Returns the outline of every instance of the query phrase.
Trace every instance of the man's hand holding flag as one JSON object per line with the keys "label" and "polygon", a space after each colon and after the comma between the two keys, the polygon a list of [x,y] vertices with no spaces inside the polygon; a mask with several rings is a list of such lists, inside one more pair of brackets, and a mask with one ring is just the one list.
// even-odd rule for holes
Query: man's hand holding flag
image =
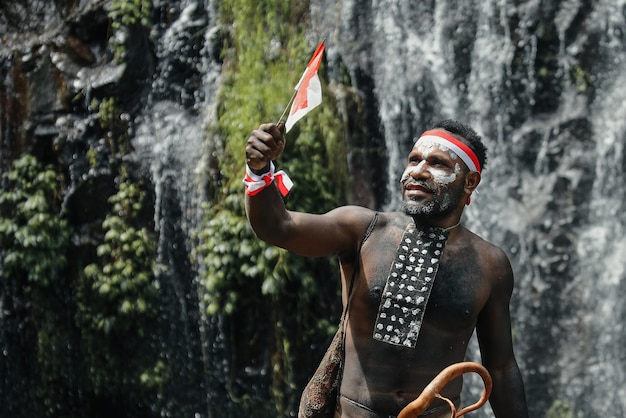
{"label": "man's hand holding flag", "polygon": [[[291,107],[285,125],[285,133],[291,129],[293,125],[321,103],[322,99],[321,88],[321,84],[317,73],[322,59],[324,48],[323,40],[317,47],[302,76],[295,88],[295,92],[276,125],[281,129],[280,126],[291,102]],[[264,173],[258,173],[251,169],[249,165],[246,166],[246,172],[243,182],[245,186],[247,195],[254,196],[275,182],[280,193],[284,196],[288,194],[293,185],[287,174],[281,170],[275,173],[275,166],[270,159],[269,164],[268,171]]]}

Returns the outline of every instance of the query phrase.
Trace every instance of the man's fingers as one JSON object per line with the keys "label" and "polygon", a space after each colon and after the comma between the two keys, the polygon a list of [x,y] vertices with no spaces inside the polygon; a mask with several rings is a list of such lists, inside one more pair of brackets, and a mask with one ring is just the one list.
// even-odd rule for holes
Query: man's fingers
{"label": "man's fingers", "polygon": [[[275,155],[270,156],[272,159],[277,157],[281,153],[284,148],[284,137],[276,124],[264,124],[257,129],[252,132],[251,139],[255,138],[257,139],[268,147],[270,152]],[[260,150],[264,151],[263,149]]]}
{"label": "man's fingers", "polygon": [[266,130],[268,132],[272,135],[274,139],[278,142],[284,141],[284,135],[285,125],[282,121],[278,124],[269,124],[269,125]]}
{"label": "man's fingers", "polygon": [[269,144],[272,140],[278,144],[284,142],[284,123],[281,122],[280,124],[269,123],[260,125],[258,129],[252,132],[255,134],[260,134],[259,138],[263,140]]}
{"label": "man's fingers", "polygon": [[286,131],[286,127],[285,122],[281,122],[283,121],[279,122],[277,126],[279,130],[282,135],[285,135]]}
{"label": "man's fingers", "polygon": [[253,147],[247,145],[246,150],[246,164],[254,171],[265,171],[269,163],[270,159],[267,158],[266,155],[261,152]]}
{"label": "man's fingers", "polygon": [[246,156],[247,162],[255,162],[264,160],[268,160],[265,158],[263,153],[256,149],[252,147],[246,147]]}
{"label": "man's fingers", "polygon": [[249,167],[255,170],[265,168],[269,162],[278,158],[284,149],[285,145],[284,137],[281,131],[281,126],[272,123],[260,125],[258,129],[253,130],[247,142],[246,149],[246,161]]}
{"label": "man's fingers", "polygon": [[251,138],[255,138],[264,143],[268,145],[274,140],[273,136],[265,129],[263,129],[263,125],[257,129],[253,130],[251,134]]}

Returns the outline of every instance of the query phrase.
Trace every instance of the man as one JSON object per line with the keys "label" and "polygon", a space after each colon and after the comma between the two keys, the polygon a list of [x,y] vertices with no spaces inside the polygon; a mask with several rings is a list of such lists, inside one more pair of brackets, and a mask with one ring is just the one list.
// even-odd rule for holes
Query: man
{"label": "man", "polygon": [[[486,150],[479,137],[472,129],[454,121],[442,121],[418,138],[408,157],[408,163],[401,179],[404,212],[380,213],[373,229],[357,257],[357,251],[375,212],[364,207],[344,206],[321,215],[288,211],[278,191],[284,183],[284,173],[274,173],[272,161],[279,157],[285,146],[282,125],[264,124],[250,134],[245,151],[248,173],[245,180],[247,217],[259,239],[301,255],[314,257],[338,254],[340,261],[344,307],[348,301],[347,291],[354,268],[358,268],[345,327],[345,360],[337,416],[372,418],[396,416],[402,408],[417,397],[432,378],[449,365],[463,361],[471,335],[476,328],[483,363],[492,376],[494,387],[489,401],[497,418],[524,418],[528,416],[522,378],[513,352],[509,308],[513,285],[513,275],[509,260],[501,249],[477,236],[459,223],[464,209],[481,179],[481,172],[486,162]],[[442,395],[458,404],[463,379],[457,379],[444,388]],[[432,418],[450,416],[450,409],[438,398],[424,415]]]}

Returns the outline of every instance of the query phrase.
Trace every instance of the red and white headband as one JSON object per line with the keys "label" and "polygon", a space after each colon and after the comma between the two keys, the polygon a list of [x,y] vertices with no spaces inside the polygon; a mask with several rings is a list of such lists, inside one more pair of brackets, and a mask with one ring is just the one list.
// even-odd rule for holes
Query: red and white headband
{"label": "red and white headband", "polygon": [[458,155],[472,172],[481,172],[481,169],[479,161],[476,155],[469,146],[447,133],[440,130],[430,130],[423,133],[414,144],[417,145],[421,139],[426,139],[430,141],[444,146],[448,148]]}

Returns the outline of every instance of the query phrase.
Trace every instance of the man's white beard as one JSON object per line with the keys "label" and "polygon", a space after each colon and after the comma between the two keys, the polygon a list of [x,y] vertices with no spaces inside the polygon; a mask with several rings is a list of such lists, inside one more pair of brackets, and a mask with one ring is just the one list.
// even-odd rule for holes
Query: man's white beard
{"label": "man's white beard", "polygon": [[458,190],[445,188],[432,195],[431,199],[425,200],[415,200],[405,197],[403,199],[403,209],[406,214],[410,216],[425,217],[431,217],[444,215],[450,212],[454,206],[462,197],[462,190]]}
{"label": "man's white beard", "polygon": [[403,200],[403,209],[406,214],[412,216],[420,216],[429,217],[441,213],[441,209],[435,200],[430,200],[423,202],[416,201],[409,198]]}

